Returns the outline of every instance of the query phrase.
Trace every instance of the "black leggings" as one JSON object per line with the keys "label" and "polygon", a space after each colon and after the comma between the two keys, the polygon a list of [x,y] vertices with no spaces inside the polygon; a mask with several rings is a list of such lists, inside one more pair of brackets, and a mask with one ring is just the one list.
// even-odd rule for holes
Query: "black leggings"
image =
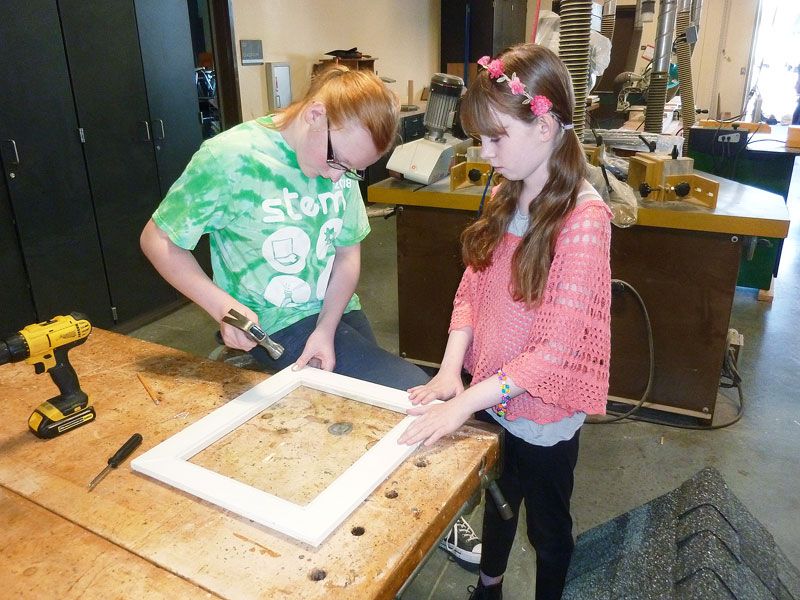
{"label": "black leggings", "polygon": [[525,501],[528,539],[536,551],[536,600],[560,600],[574,546],[570,502],[574,481],[574,470],[578,455],[580,429],[572,438],[548,447],[532,445],[506,431],[502,465],[503,471],[497,483],[514,512],[514,518],[506,521],[501,518],[492,497],[486,493],[480,570],[488,576],[497,577],[504,574],[516,532],[520,504]]}

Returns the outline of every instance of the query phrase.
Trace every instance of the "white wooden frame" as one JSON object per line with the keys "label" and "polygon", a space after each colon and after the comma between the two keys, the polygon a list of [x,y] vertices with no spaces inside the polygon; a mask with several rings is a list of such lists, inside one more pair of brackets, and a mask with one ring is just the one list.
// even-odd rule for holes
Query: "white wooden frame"
{"label": "white wooden frame", "polygon": [[273,529],[317,547],[381,482],[415,450],[418,444],[410,446],[396,443],[399,437],[416,417],[408,415],[307,505],[301,506],[190,462],[190,458],[281,399],[296,388],[305,386],[404,414],[411,405],[406,392],[309,367],[294,371],[289,366],[133,460],[131,464],[133,469]]}

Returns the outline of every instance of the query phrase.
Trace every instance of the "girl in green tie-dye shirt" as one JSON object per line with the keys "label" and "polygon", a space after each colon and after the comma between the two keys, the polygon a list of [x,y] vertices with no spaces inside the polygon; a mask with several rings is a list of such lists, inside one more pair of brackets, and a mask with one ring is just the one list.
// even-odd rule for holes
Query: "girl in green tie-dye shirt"
{"label": "girl in green tie-dye shirt", "polygon": [[[141,241],[144,252],[165,279],[219,322],[233,308],[259,325],[286,348],[283,356],[276,361],[240,330],[221,322],[221,335],[226,346],[248,351],[269,370],[307,364],[403,389],[428,381],[425,372],[378,347],[354,292],[360,272],[360,243],[370,230],[357,180],[363,179],[363,171],[391,147],[397,127],[397,99],[374,74],[334,66],[315,77],[306,96],[277,114],[243,123],[205,142],[166,196],[143,231]],[[214,281],[207,277],[190,252],[203,234],[209,234]]]}

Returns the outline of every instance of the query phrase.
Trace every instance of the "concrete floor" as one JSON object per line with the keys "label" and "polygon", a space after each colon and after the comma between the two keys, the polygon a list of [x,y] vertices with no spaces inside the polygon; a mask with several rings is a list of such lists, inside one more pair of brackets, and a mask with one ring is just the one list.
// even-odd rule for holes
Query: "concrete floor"
{"label": "concrete floor", "polygon": [[[730,325],[745,336],[739,361],[746,401],[744,418],[732,427],[713,431],[692,431],[638,422],[583,427],[573,504],[576,535],[673,489],[707,465],[715,467],[742,502],[770,532],[791,562],[800,566],[800,393],[800,327],[796,326],[800,305],[800,167],[796,162],[789,201],[792,228],[784,245],[773,303],[757,302],[755,289],[737,288]],[[371,218],[373,232],[363,244],[363,270],[358,292],[380,343],[390,351],[398,351],[395,219]],[[218,348],[212,337],[216,324],[200,310],[190,304],[169,315],[130,334],[207,357]],[[404,590],[403,600],[446,600],[467,598],[467,586],[475,583],[477,577],[451,561],[446,553],[437,548]],[[520,529],[504,584],[505,597],[511,600],[533,597],[534,554]],[[482,505],[466,516],[480,534]],[[732,404],[722,399],[718,403],[720,420],[730,413]]]}

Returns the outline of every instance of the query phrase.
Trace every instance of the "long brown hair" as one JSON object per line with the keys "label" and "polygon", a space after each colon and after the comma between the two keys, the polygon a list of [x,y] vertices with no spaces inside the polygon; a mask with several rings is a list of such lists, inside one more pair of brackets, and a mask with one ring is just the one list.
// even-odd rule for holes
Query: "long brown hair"
{"label": "long brown hair", "polygon": [[[544,292],[557,238],[566,217],[573,209],[586,171],[584,153],[574,131],[561,129],[557,134],[553,152],[548,161],[548,180],[539,194],[530,204],[529,226],[512,258],[512,297],[532,305],[540,302]],[[572,123],[574,96],[568,71],[559,58],[545,47],[532,44],[520,44],[505,50],[498,58],[502,60],[505,74],[516,73],[530,95],[544,95],[552,102],[551,113],[561,125]],[[524,96],[513,95],[507,83],[490,78],[487,70],[481,70],[462,100],[460,112],[463,129],[471,135],[500,136],[506,132],[492,111],[506,114],[525,122],[533,122],[538,118],[531,111],[529,105],[523,103]],[[502,239],[513,216],[523,187],[523,181],[502,180],[494,196],[487,204],[481,217],[462,233],[462,254],[465,264],[481,271],[491,264],[493,251]]]}
{"label": "long brown hair", "polygon": [[329,121],[334,128],[341,127],[348,121],[355,121],[361,124],[370,134],[375,147],[381,155],[386,153],[396,141],[399,116],[399,98],[373,72],[362,70],[351,70],[341,65],[334,65],[317,72],[312,78],[309,89],[303,98],[294,102],[277,113],[281,115],[277,129],[283,129],[302,114],[303,110],[312,102],[318,101],[324,104]]}

